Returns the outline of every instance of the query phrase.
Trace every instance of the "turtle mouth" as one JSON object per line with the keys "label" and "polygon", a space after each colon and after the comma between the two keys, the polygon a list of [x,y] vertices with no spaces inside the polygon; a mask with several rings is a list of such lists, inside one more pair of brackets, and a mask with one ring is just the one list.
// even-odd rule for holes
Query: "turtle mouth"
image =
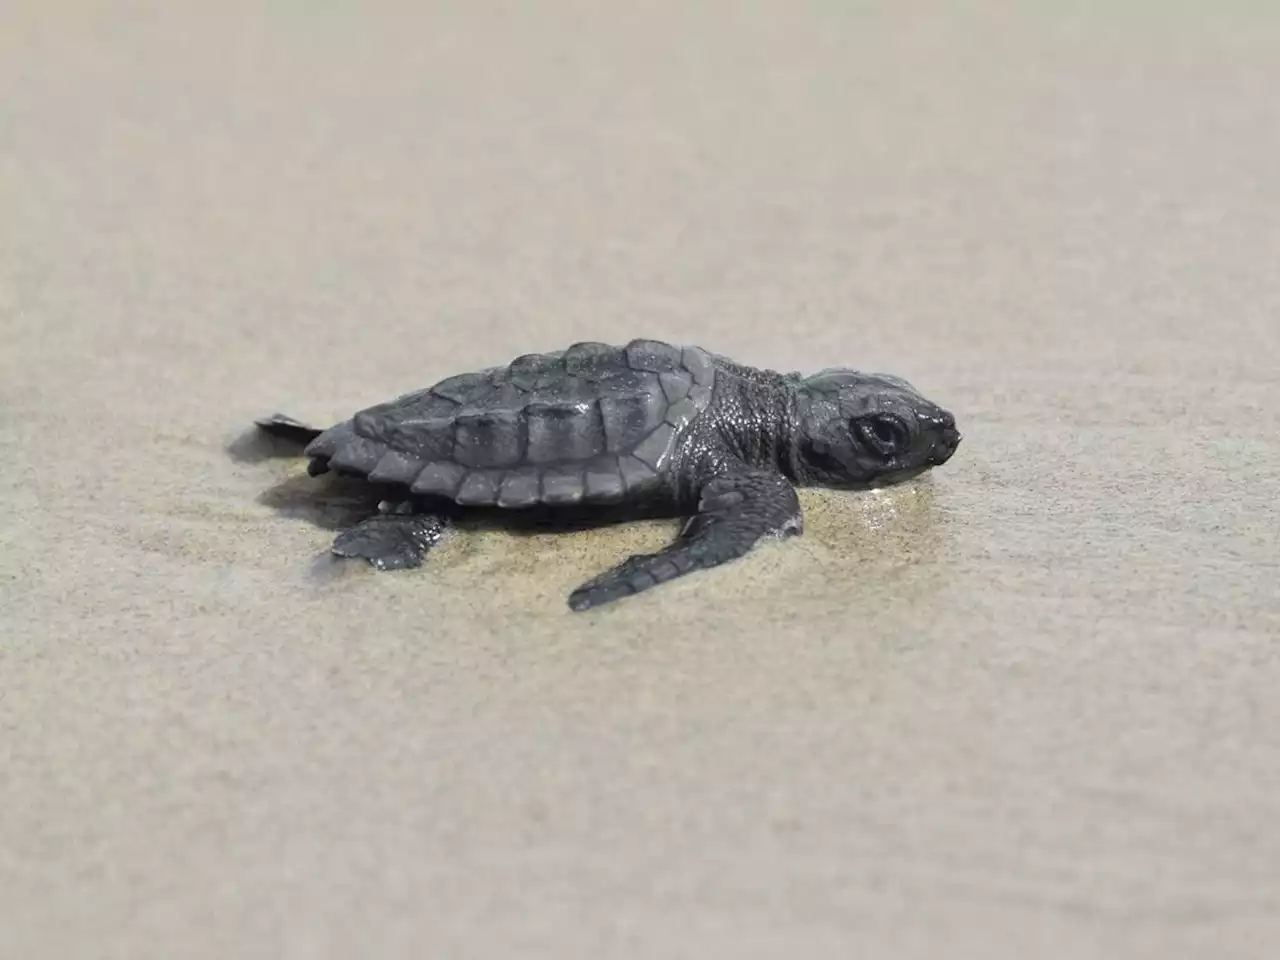
{"label": "turtle mouth", "polygon": [[935,442],[930,457],[930,464],[936,466],[944,464],[954,455],[963,438],[959,431],[953,426],[945,428]]}

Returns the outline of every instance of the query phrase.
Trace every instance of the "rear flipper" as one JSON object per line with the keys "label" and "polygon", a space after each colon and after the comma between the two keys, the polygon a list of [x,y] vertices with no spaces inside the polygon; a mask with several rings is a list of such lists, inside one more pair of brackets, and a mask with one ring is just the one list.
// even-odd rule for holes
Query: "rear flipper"
{"label": "rear flipper", "polygon": [[680,538],[658,553],[637,555],[576,589],[569,597],[569,606],[576,611],[586,610],[642,591],[697,570],[714,567],[747,554],[763,537],[796,535],[802,532],[802,515],[795,489],[786,478],[775,472],[740,466],[711,480],[702,489],[697,515],[691,518]]}
{"label": "rear flipper", "polygon": [[271,436],[280,438],[303,445],[308,444],[321,434],[323,430],[306,425],[284,414],[277,413],[267,417],[255,420],[255,425],[261,430]]}
{"label": "rear flipper", "polygon": [[405,503],[370,518],[346,530],[335,539],[331,549],[333,554],[345,558],[362,558],[381,571],[413,568],[421,565],[428,552],[441,540],[448,527],[448,518],[432,513],[411,513],[409,504]]}

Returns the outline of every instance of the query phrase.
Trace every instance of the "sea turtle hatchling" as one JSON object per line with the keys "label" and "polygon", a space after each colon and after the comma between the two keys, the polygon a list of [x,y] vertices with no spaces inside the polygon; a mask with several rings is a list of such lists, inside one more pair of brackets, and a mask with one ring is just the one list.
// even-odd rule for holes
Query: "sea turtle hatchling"
{"label": "sea turtle hatchling", "polygon": [[803,521],[796,485],[856,489],[903,481],[950,459],[961,439],[953,416],[898,377],[831,368],[807,377],[748,367],[703,349],[638,339],[621,347],[587,341],[553,353],[525,355],[504,366],[456,376],[363,411],[323,431],[280,414],[257,421],[259,429],[304,443],[312,476],[332,470],[394,489],[382,512],[340,533],[331,549],[339,557],[362,557],[381,570],[417,567],[461,507],[622,512],[623,517],[659,506],[688,519],[679,537],[659,552],[633,556],[572,592],[568,605],[579,612],[742,556],[765,537],[801,534]]}

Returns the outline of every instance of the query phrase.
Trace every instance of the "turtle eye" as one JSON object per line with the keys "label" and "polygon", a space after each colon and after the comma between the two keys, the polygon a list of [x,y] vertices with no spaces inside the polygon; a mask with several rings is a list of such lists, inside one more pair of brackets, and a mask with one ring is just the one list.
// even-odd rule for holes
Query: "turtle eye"
{"label": "turtle eye", "polygon": [[857,428],[863,439],[869,447],[885,459],[893,458],[905,450],[908,444],[909,437],[903,424],[895,417],[884,415],[877,415],[859,421]]}

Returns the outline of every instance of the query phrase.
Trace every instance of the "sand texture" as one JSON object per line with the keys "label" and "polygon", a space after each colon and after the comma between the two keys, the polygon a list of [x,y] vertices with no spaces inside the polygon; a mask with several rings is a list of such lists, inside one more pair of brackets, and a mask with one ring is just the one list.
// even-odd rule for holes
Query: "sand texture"
{"label": "sand texture", "polygon": [[[1261,958],[1280,956],[1280,6],[1266,4],[741,2],[122,3],[11,0],[0,7],[0,952],[2,960],[405,958]],[[957,413],[966,441],[932,478],[874,495],[805,494],[806,535],[598,612],[570,614],[567,592],[629,552],[661,544],[675,528],[655,521],[565,537],[484,529],[451,540],[422,571],[388,576],[326,559],[344,502],[313,499],[300,460],[266,456],[240,438],[252,418],[277,410],[324,422],[451,374],[585,339],[621,342],[639,335],[703,345],[748,363],[804,371],[839,363],[902,374]]]}

